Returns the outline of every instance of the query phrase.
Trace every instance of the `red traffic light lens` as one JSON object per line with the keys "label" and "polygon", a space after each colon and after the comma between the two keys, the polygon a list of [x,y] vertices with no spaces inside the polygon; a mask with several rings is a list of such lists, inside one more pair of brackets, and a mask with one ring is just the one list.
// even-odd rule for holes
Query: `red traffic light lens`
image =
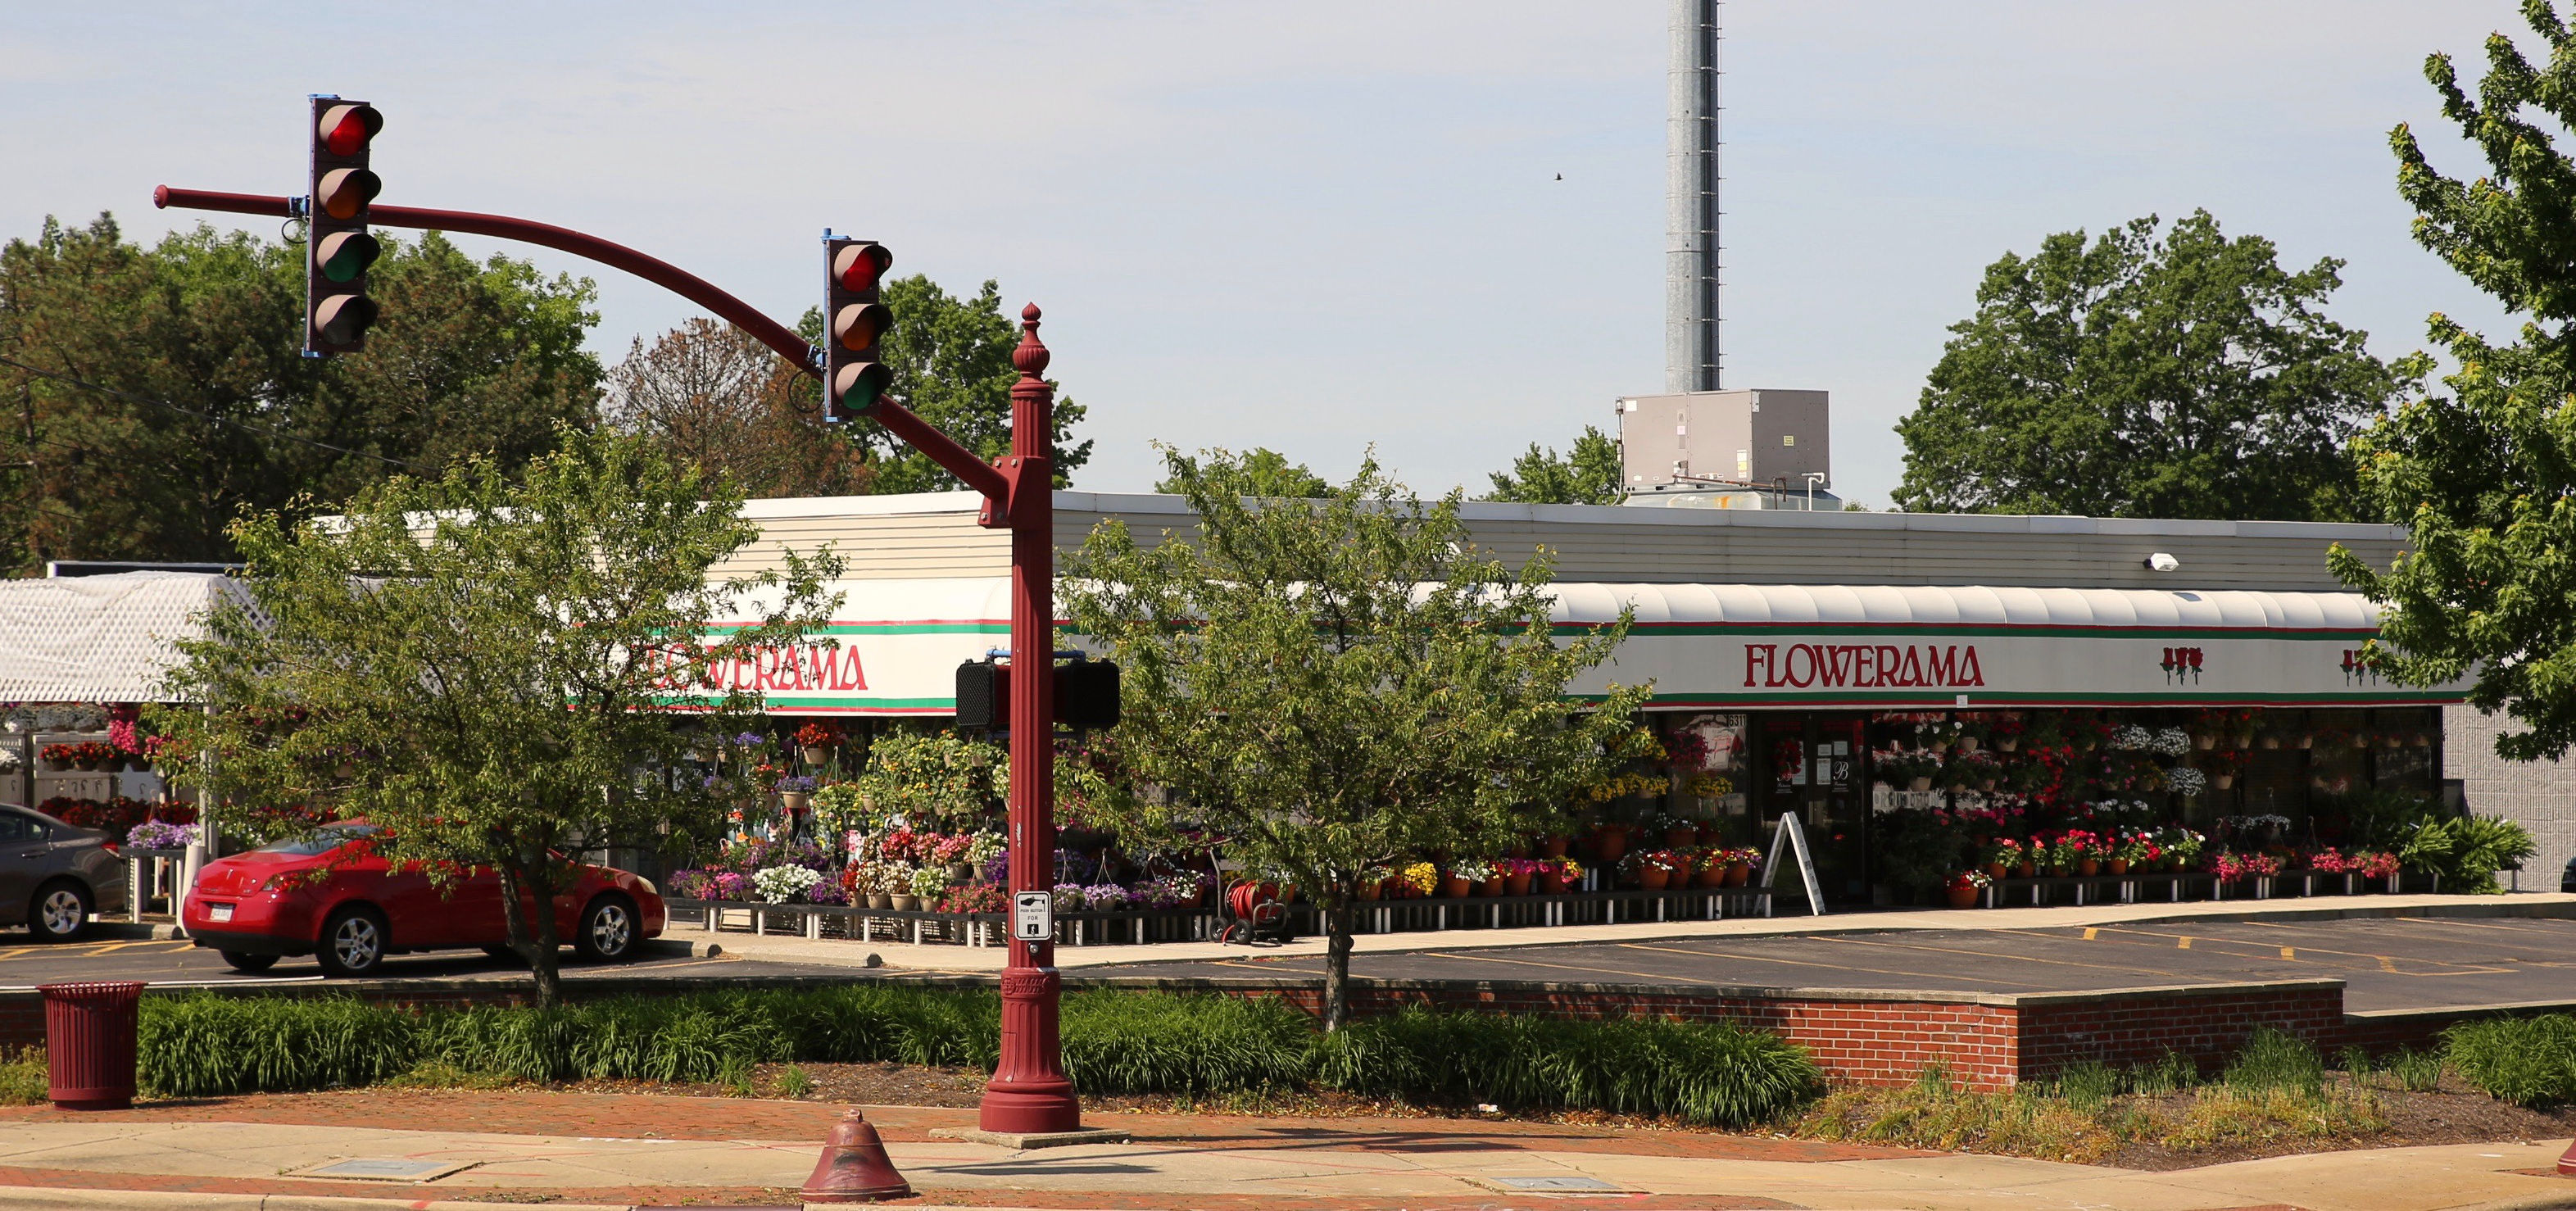
{"label": "red traffic light lens", "polygon": [[364,150],[383,125],[381,115],[371,106],[359,104],[333,106],[326,110],[319,124],[318,134],[332,155],[353,156]]}
{"label": "red traffic light lens", "polygon": [[876,288],[882,273],[891,264],[891,254],[880,244],[852,244],[843,247],[836,255],[832,272],[843,288],[854,291],[867,291]]}

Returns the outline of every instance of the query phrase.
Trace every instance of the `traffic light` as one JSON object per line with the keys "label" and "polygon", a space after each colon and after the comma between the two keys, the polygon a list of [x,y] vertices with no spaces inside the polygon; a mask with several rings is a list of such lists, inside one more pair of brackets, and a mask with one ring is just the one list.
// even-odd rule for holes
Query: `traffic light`
{"label": "traffic light", "polygon": [[372,140],[382,127],[382,116],[371,105],[324,96],[313,97],[308,236],[306,355],[315,356],[362,351],[367,330],[377,320],[378,306],[366,295],[366,271],[382,252],[379,243],[367,230],[368,208],[380,189],[380,181],[368,167]]}
{"label": "traffic light", "polygon": [[824,420],[829,424],[872,413],[890,381],[891,373],[879,360],[880,341],[891,324],[891,312],[879,299],[880,278],[891,262],[891,254],[880,244],[863,240],[827,237],[827,286]]}

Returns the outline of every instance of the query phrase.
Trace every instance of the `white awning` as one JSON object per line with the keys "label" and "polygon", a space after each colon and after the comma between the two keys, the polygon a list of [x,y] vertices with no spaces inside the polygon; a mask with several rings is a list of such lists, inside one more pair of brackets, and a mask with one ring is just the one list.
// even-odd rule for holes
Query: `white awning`
{"label": "white awning", "polygon": [[161,679],[179,658],[173,641],[203,635],[206,614],[219,600],[247,598],[238,584],[219,574],[144,571],[99,576],[0,581],[0,699],[24,702],[142,702],[162,699]]}

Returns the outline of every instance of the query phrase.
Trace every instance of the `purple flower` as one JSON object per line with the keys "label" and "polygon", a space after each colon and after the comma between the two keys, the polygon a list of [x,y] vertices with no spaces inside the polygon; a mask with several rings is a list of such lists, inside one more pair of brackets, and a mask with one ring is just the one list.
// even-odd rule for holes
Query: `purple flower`
{"label": "purple flower", "polygon": [[747,748],[765,747],[768,743],[768,738],[763,734],[752,732],[745,732],[732,737],[732,742],[735,746]]}

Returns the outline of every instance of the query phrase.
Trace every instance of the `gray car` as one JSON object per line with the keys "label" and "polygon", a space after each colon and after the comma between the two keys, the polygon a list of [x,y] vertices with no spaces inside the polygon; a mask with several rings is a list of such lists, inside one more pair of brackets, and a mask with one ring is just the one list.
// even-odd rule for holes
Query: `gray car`
{"label": "gray car", "polygon": [[110,846],[107,832],[80,827],[13,805],[0,804],[0,926],[25,924],[38,942],[71,941],[82,935],[94,913],[123,909],[127,894],[126,864]]}

